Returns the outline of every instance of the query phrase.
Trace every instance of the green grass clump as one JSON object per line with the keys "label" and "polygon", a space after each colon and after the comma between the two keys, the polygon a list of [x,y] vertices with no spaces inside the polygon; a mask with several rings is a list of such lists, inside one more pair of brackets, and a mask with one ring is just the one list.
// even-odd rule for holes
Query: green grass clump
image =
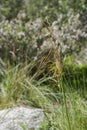
{"label": "green grass clump", "polygon": [[[28,65],[24,67],[21,64],[14,67],[10,66],[7,68],[6,69],[3,75],[3,77],[1,81],[0,100],[0,109],[5,108],[16,106],[21,106],[21,105],[25,106],[29,106],[33,107],[42,108],[44,112],[45,116],[44,120],[40,129],[41,130],[87,130],[87,101],[86,96],[87,92],[86,85],[86,77],[81,78],[81,82],[83,79],[83,83],[82,81],[81,84],[86,89],[81,89],[81,86],[78,88],[78,83],[79,81],[80,83],[80,79],[75,76],[73,72],[73,75],[76,81],[76,83],[74,84],[70,78],[65,76],[65,77],[62,81],[59,88],[58,84],[51,76],[47,77],[42,77],[36,80],[36,75],[38,75],[37,73],[31,76],[31,65]],[[70,70],[67,71],[72,75]],[[78,90],[76,87],[72,85],[75,85],[77,86]],[[80,71],[83,69],[80,67],[81,70]],[[84,74],[82,73],[81,73],[82,75]],[[78,77],[80,76],[78,75],[77,75]],[[66,77],[66,81],[65,79]],[[52,79],[52,83],[51,81]]]}

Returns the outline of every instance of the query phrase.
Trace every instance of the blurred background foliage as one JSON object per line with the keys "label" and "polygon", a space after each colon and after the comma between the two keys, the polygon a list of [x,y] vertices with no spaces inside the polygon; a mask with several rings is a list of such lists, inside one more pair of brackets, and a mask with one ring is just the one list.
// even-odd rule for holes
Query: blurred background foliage
{"label": "blurred background foliage", "polygon": [[33,19],[37,17],[48,17],[52,20],[55,20],[58,15],[60,12],[66,14],[64,13],[68,13],[69,9],[74,9],[72,10],[76,13],[78,12],[82,13],[87,10],[87,1],[85,0],[68,0],[70,1],[66,0],[36,0],[38,1],[34,0],[0,0],[0,15],[5,16],[6,20],[7,19],[17,18],[16,17],[19,11],[23,9],[28,15],[29,18],[33,18]]}
{"label": "blurred background foliage", "polygon": [[[17,63],[29,61],[26,63],[29,63],[32,59],[37,61],[38,55],[42,58],[41,56],[45,54],[47,50],[48,44],[54,41],[52,41],[52,37],[56,40],[56,34],[58,39],[57,44],[62,44],[62,46],[65,46],[62,50],[63,53],[61,57],[63,57],[66,62],[67,60],[67,52],[69,56],[70,55],[75,51],[77,55],[80,50],[81,50],[82,46],[86,46],[87,35],[86,31],[87,27],[86,25],[87,17],[87,1],[85,0],[36,0],[0,0],[0,58],[4,59],[4,61],[13,63],[16,65]],[[51,36],[51,39],[50,36],[51,33],[55,33]],[[53,30],[53,29],[57,30],[57,32]],[[45,44],[45,41],[49,43],[47,44],[46,42]],[[50,35],[45,35],[45,34],[49,34]],[[49,30],[48,28],[50,28],[50,32]],[[68,52],[67,49],[64,48],[68,48]],[[42,49],[45,48],[44,50]],[[49,60],[50,62],[50,57]]]}
{"label": "blurred background foliage", "polygon": [[6,19],[10,19],[15,18],[20,10],[21,8],[22,10],[23,5],[23,1],[21,0],[0,0],[0,15],[5,17]]}

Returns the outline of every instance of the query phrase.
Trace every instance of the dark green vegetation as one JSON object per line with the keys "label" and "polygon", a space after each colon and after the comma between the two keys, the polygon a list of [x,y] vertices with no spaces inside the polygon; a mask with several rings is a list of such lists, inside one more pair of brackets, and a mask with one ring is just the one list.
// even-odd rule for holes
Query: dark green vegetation
{"label": "dark green vegetation", "polygon": [[82,50],[87,46],[87,24],[86,20],[87,14],[87,4],[86,0],[51,0],[0,0],[0,53],[0,109],[10,107],[24,105],[28,105],[34,107],[42,108],[44,110],[45,118],[40,130],[87,130],[87,65],[80,61],[81,65],[79,65],[75,57],[79,55]]}

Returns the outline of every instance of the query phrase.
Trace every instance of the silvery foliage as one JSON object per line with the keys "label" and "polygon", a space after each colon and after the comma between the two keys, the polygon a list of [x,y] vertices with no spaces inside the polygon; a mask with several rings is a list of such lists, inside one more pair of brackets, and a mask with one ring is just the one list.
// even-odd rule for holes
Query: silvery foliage
{"label": "silvery foliage", "polygon": [[81,51],[81,49],[85,48],[85,42],[87,38],[86,26],[82,26],[82,24],[80,20],[80,14],[73,14],[73,12],[71,9],[67,15],[60,14],[57,20],[52,23],[49,28],[50,28],[50,32],[46,27],[41,29],[41,34],[39,35],[40,39],[44,39],[42,44],[40,45],[40,49],[43,50],[47,49],[48,48],[52,48],[53,46],[59,49],[60,49],[61,53],[65,56],[68,54],[73,54],[77,53],[76,54]]}
{"label": "silvery foliage", "polygon": [[[65,54],[68,53],[76,52],[80,51],[81,46],[83,46],[81,42],[81,39],[85,40],[87,37],[87,33],[82,29],[81,28],[81,23],[79,19],[80,15],[78,14],[74,15],[71,10],[67,15],[68,16],[64,16],[61,14],[57,20],[58,21],[53,22],[52,26],[53,28],[53,34],[56,39],[56,44],[59,44],[61,48],[61,52]],[[65,17],[67,17],[67,21],[65,23],[64,18]],[[62,24],[62,26],[59,25]]]}
{"label": "silvery foliage", "polygon": [[[20,60],[23,56],[24,54],[34,59],[37,59],[37,56],[44,50],[52,48],[54,46],[59,49],[59,48],[61,49],[61,53],[65,55],[66,54],[70,54],[74,52],[78,53],[83,45],[82,43],[86,43],[82,41],[85,41],[87,38],[87,33],[84,25],[83,27],[82,24],[80,20],[79,19],[80,15],[78,14],[73,14],[73,12],[71,9],[68,14],[64,15],[62,14],[58,15],[58,19],[55,21],[50,25],[48,30],[46,26],[43,26],[43,20],[40,18],[35,19],[37,20],[31,21],[31,20],[26,22],[26,14],[23,13],[23,19],[21,18],[22,14],[18,14],[18,18],[11,21],[5,20],[1,21],[0,24],[0,50],[3,49],[7,49],[8,53],[13,54]],[[15,46],[15,51],[12,50],[13,46]],[[54,38],[54,43],[53,41]]]}

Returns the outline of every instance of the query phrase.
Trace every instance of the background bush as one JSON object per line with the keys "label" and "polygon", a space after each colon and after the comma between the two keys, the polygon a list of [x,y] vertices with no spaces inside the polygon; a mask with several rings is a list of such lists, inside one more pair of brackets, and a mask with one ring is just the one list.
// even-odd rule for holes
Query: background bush
{"label": "background bush", "polygon": [[5,18],[10,20],[11,19],[16,17],[19,11],[20,11],[23,6],[23,0],[0,0],[0,16],[4,17],[2,16],[6,17]]}

